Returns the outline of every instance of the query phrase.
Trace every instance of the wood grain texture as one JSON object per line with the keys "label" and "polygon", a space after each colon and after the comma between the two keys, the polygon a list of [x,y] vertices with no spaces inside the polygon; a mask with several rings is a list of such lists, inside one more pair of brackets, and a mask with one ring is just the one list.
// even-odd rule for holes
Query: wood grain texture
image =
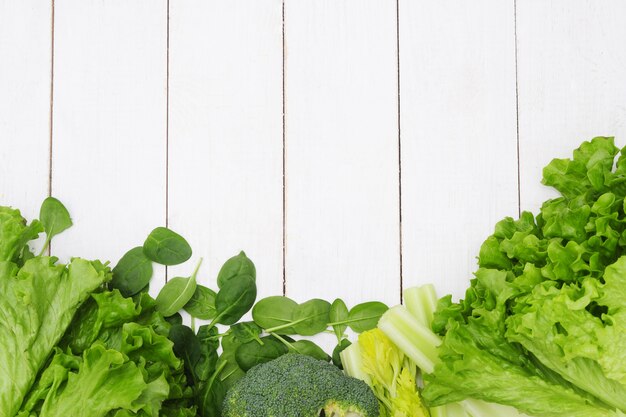
{"label": "wood grain texture", "polygon": [[[261,2],[251,0],[234,2],[170,0],[170,63],[169,180],[169,225],[188,239],[194,250],[194,258],[203,257],[204,263],[197,281],[216,289],[215,279],[223,261],[243,250],[256,263],[258,296],[282,294],[282,148],[282,5],[280,0]],[[170,268],[169,275],[190,273],[190,267]]]}
{"label": "wood grain texture", "polygon": [[28,219],[38,217],[40,204],[48,192],[51,55],[51,3],[36,1],[1,1],[0,9],[0,148],[0,204],[19,208]]}
{"label": "wood grain texture", "polygon": [[285,65],[286,138],[286,258],[287,294],[300,301],[314,297],[332,299],[340,295],[349,304],[375,298],[395,305],[399,300],[399,212],[396,35],[396,2],[376,0],[330,0],[316,1],[286,0],[285,5],[286,60]]}
{"label": "wood grain texture", "polygon": [[[127,249],[142,244],[151,229],[165,223],[166,89],[166,37],[167,10],[165,1],[142,0],[138,1],[57,0],[55,28],[55,68],[52,193],[66,204],[76,225],[53,241],[52,252],[63,259],[72,256],[113,260],[113,265]],[[153,283],[156,291],[163,281],[164,268],[156,268]]]}
{"label": "wood grain texture", "polygon": [[476,267],[476,258],[481,243],[491,233],[496,222],[505,216],[518,216],[517,183],[514,12],[513,1],[485,0],[471,2],[445,1],[416,2],[401,0],[399,5],[402,163],[402,211],[404,287],[434,282],[439,293],[461,296]]}
{"label": "wood grain texture", "polygon": [[626,145],[626,84],[623,77],[626,72],[626,26],[622,23],[626,12],[626,3],[619,1],[517,1],[520,123],[521,208],[537,212],[543,201],[556,195],[555,191],[540,184],[543,167],[554,158],[569,158],[582,141],[598,136],[615,136],[618,148]]}

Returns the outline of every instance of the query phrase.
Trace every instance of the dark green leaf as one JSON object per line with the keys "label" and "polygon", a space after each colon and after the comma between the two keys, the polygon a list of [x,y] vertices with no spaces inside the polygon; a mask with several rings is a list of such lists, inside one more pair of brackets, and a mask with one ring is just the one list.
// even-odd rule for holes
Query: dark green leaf
{"label": "dark green leaf", "polygon": [[387,305],[381,302],[373,302],[360,303],[350,310],[348,319],[350,328],[357,333],[361,333],[368,330],[374,329],[377,325],[380,318],[388,309]]}
{"label": "dark green leaf", "polygon": [[256,287],[255,280],[251,277],[247,275],[241,275],[236,279],[228,281],[220,290],[217,294],[215,302],[217,315],[214,320],[218,323],[229,325],[236,323],[244,314],[248,312],[253,305],[256,298]]}
{"label": "dark green leaf", "polygon": [[166,321],[172,325],[182,325],[183,322],[182,317],[179,313],[177,313],[175,314],[165,318]]}
{"label": "dark green leaf", "polygon": [[222,406],[226,392],[226,390],[219,378],[215,378],[214,380],[200,384],[195,397],[198,408],[199,416],[202,417],[221,417],[222,410]]}
{"label": "dark green leaf", "polygon": [[113,269],[113,278],[111,282],[112,288],[117,288],[126,298],[139,292],[148,285],[153,274],[152,262],[144,254],[142,247],[135,247],[122,256],[118,263]]}
{"label": "dark green leaf", "polygon": [[218,328],[214,326],[201,325],[198,330],[197,336],[201,344],[209,346],[213,349],[217,350],[219,346]]}
{"label": "dark green leaf", "polygon": [[201,285],[197,285],[194,293],[188,302],[184,305],[184,309],[192,316],[199,319],[208,320],[212,319],[216,316],[215,303],[216,293],[211,289]]}
{"label": "dark green leaf", "polygon": [[[332,304],[330,309],[329,318],[330,323],[341,323],[345,322],[348,318],[349,311],[345,303],[342,299],[336,299]],[[332,326],[335,333],[337,337],[338,341],[341,341],[347,327],[347,324],[336,324]]]}
{"label": "dark green leaf", "polygon": [[257,342],[261,342],[260,337],[262,330],[258,325],[253,322],[241,322],[231,326],[231,331],[236,338],[242,342],[247,342],[252,340],[256,340]]}
{"label": "dark green leaf", "polygon": [[349,346],[351,345],[351,342],[347,339],[342,339],[336,346],[333,351],[332,357],[332,361],[334,365],[341,369],[343,369],[343,365],[341,361],[340,353]]}
{"label": "dark green leaf", "polygon": [[239,346],[236,351],[235,358],[239,366],[243,371],[247,371],[257,365],[268,362],[279,357],[288,352],[288,348],[281,342],[270,336],[267,336],[260,339],[263,343],[262,345],[254,340],[245,343]]}
{"label": "dark green leaf", "polygon": [[313,342],[308,340],[299,340],[289,344],[291,344],[291,349],[296,353],[307,355],[326,362],[330,361],[331,357],[320,347]]}
{"label": "dark green leaf", "polygon": [[189,381],[196,382],[198,381],[195,368],[202,355],[202,347],[198,339],[194,333],[189,327],[182,325],[172,325],[168,338],[174,343],[173,350],[177,357],[183,359],[186,373]]}
{"label": "dark green leaf", "polygon": [[176,265],[186,261],[192,256],[192,249],[184,238],[170,229],[163,227],[156,227],[149,235],[144,243],[143,248],[145,255],[154,262],[165,265]]}
{"label": "dark green leaf", "polygon": [[256,279],[256,270],[253,263],[246,255],[243,250],[237,255],[232,257],[226,261],[219,271],[217,279],[218,288],[220,288],[228,281],[240,275],[248,275],[255,279]]}

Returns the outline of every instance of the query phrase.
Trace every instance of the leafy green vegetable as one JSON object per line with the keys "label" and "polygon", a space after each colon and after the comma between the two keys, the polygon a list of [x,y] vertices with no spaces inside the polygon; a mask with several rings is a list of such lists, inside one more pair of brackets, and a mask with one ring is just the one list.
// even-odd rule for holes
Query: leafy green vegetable
{"label": "leafy green vegetable", "polygon": [[188,303],[195,293],[197,285],[196,281],[196,277],[200,267],[202,260],[201,258],[190,278],[177,277],[170,279],[160,291],[156,299],[156,306],[157,310],[167,317],[177,313],[180,310]]}
{"label": "leafy green vegetable", "polygon": [[478,271],[462,302],[454,303],[448,298],[441,300],[432,327],[445,338],[438,354],[441,361],[427,380],[423,396],[433,405],[473,397],[512,405],[533,416],[615,416],[617,409],[626,412],[626,386],[624,378],[624,288],[623,275],[626,266],[621,259],[626,250],[626,228],[624,205],[626,193],[626,159],[623,152],[615,164],[618,151],[611,138],[597,137],[576,149],[572,159],[554,159],[544,170],[543,183],[557,189],[562,196],[544,202],[537,217],[524,211],[518,220],[506,218],[496,225],[494,232],[481,246]]}
{"label": "leafy green vegetable", "polygon": [[310,356],[316,359],[328,362],[331,360],[331,357],[320,347],[312,341],[308,340],[296,340],[298,341],[291,342],[289,348],[289,352]]}
{"label": "leafy green vegetable", "polygon": [[208,320],[213,319],[216,315],[215,303],[216,293],[211,289],[201,285],[197,285],[194,293],[187,303],[184,306],[184,310],[188,312],[191,316],[199,319]]}
{"label": "leafy green vegetable", "polygon": [[332,355],[332,363],[336,366],[341,369],[345,369],[344,368],[341,358],[341,352],[351,345],[352,343],[347,339],[342,339],[335,347],[333,350]]}
{"label": "leafy green vegetable", "polygon": [[272,336],[266,336],[260,339],[261,342],[254,340],[249,341],[242,344],[236,349],[235,358],[240,369],[247,372],[250,369],[257,365],[268,362],[279,357],[288,352],[289,348]]}
{"label": "leafy green vegetable", "polygon": [[216,316],[213,320],[214,323],[219,323],[228,325],[236,323],[246,313],[251,309],[256,298],[256,287],[255,280],[251,277],[247,275],[241,275],[234,279],[227,281],[217,294],[215,301],[216,312]]}
{"label": "leafy green vegetable", "polygon": [[[349,315],[349,311],[344,301],[338,298],[334,300],[331,306],[329,314],[329,321],[336,323],[345,323],[347,320]],[[339,343],[341,341],[347,328],[347,324],[336,324],[332,326]]]}
{"label": "leafy green vegetable", "polygon": [[48,197],[43,202],[40,209],[40,220],[46,234],[46,240],[41,251],[43,253],[53,237],[61,233],[72,226],[72,221],[69,213],[65,206],[57,199],[53,197]]}
{"label": "leafy green vegetable", "polygon": [[30,225],[27,225],[26,220],[21,215],[19,210],[14,209],[7,207],[0,207],[0,261],[14,261],[21,265],[24,263],[18,261],[26,256],[31,258],[27,242],[38,237],[39,233],[43,231],[43,227],[40,222],[36,220],[32,221]]}
{"label": "leafy green vegetable", "polygon": [[358,333],[361,333],[375,328],[380,318],[389,308],[384,303],[372,301],[374,302],[368,302],[356,305],[350,310],[347,323],[352,330]]}
{"label": "leafy green vegetable", "polygon": [[152,277],[153,273],[152,261],[146,257],[142,247],[135,247],[127,252],[118,262],[118,263],[113,269],[113,278],[110,285],[113,288],[119,289],[123,296],[129,297],[139,292],[148,285]]}
{"label": "leafy green vegetable", "polygon": [[232,325],[230,330],[235,337],[240,341],[245,342],[255,340],[262,345],[263,343],[260,337],[262,333],[262,329],[257,325],[253,322],[242,322]]}
{"label": "leafy green vegetable", "polygon": [[246,275],[250,276],[254,279],[256,279],[256,270],[253,263],[242,250],[239,254],[228,259],[223,265],[218,273],[217,282],[219,288],[222,288],[228,281],[241,275]]}
{"label": "leafy green vegetable", "polygon": [[293,327],[296,334],[307,336],[311,336],[322,332],[327,329],[329,320],[330,303],[324,300],[318,299],[312,299],[298,305],[294,311],[292,319]]}
{"label": "leafy green vegetable", "polygon": [[298,304],[290,298],[283,296],[270,296],[258,301],[254,306],[252,310],[252,315],[254,322],[262,328],[267,329],[271,329],[282,334],[292,334],[296,332],[291,328],[292,317]]}
{"label": "leafy green vegetable", "polygon": [[21,269],[11,262],[0,262],[0,307],[0,372],[3,376],[0,380],[0,416],[15,416],[24,398],[50,353],[69,325],[76,310],[89,294],[111,278],[109,269],[100,263],[74,258],[68,266],[55,263],[56,258],[38,257],[26,261]]}
{"label": "leafy green vegetable", "polygon": [[143,245],[144,254],[151,260],[163,265],[175,265],[180,264],[188,260],[192,254],[192,249],[184,238],[170,229],[163,227],[156,227],[149,235]]}

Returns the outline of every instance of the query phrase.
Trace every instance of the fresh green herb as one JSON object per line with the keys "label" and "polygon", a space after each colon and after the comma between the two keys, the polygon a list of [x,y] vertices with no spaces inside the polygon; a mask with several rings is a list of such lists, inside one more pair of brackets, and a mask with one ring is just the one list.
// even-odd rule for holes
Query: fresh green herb
{"label": "fresh green herb", "polygon": [[184,310],[188,312],[191,316],[199,319],[208,320],[213,319],[216,315],[215,303],[216,293],[211,289],[201,285],[197,285],[195,291],[190,299],[184,306]]}
{"label": "fresh green herb", "polygon": [[159,293],[156,299],[156,309],[166,317],[175,314],[187,304],[195,292],[197,284],[196,281],[196,277],[202,261],[202,259],[200,259],[193,273],[190,278],[177,277],[168,281]]}
{"label": "fresh green herb", "polygon": [[372,301],[372,302],[361,303],[355,306],[350,310],[347,322],[348,326],[355,332],[360,333],[373,329],[376,327],[380,318],[388,309],[387,305],[381,302]]}
{"label": "fresh green herb", "polygon": [[313,342],[309,340],[298,340],[290,343],[290,352],[306,355],[322,361],[329,362],[331,358],[323,349]]}
{"label": "fresh green herb", "polygon": [[150,260],[163,265],[175,265],[180,264],[188,260],[192,254],[192,249],[184,238],[170,229],[163,227],[156,227],[149,235],[144,243],[143,248],[145,254]]}
{"label": "fresh green herb", "polygon": [[65,206],[57,199],[53,197],[48,197],[43,202],[40,209],[40,220],[46,234],[46,239],[41,251],[40,255],[44,253],[50,242],[53,237],[61,233],[73,225],[72,221],[69,213]]}
{"label": "fresh green herb", "polygon": [[124,296],[128,297],[140,292],[148,286],[153,274],[152,261],[145,256],[142,247],[135,247],[127,252],[118,262],[118,263],[113,269],[113,278],[110,284],[112,288],[118,289]]}
{"label": "fresh green herb", "polygon": [[218,288],[222,288],[228,281],[241,275],[248,275],[255,279],[256,279],[256,270],[254,264],[246,255],[242,250],[239,254],[228,259],[221,268],[218,274],[217,280]]}

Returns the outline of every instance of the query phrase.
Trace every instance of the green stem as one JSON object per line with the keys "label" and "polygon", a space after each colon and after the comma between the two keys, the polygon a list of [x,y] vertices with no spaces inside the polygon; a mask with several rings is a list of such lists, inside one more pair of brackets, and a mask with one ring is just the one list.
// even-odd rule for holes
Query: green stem
{"label": "green stem", "polygon": [[195,317],[193,316],[191,316],[191,328],[194,333],[196,333],[196,329],[195,324],[196,324]]}
{"label": "green stem", "polygon": [[45,251],[48,247],[51,239],[50,238],[47,234],[43,247],[38,255],[39,257],[43,255]]}
{"label": "green stem", "polygon": [[199,270],[200,267],[203,261],[203,257],[199,258],[198,262],[190,278],[191,278],[195,279]]}
{"label": "green stem", "polygon": [[270,335],[271,335],[280,341],[284,344],[290,349],[295,351],[299,353],[297,349],[289,342],[283,338],[279,335],[274,333],[270,333]]}
{"label": "green stem", "polygon": [[272,333],[276,331],[284,329],[300,323],[310,318],[311,317],[307,317],[303,318],[280,325],[271,328],[265,329],[267,333]]}

